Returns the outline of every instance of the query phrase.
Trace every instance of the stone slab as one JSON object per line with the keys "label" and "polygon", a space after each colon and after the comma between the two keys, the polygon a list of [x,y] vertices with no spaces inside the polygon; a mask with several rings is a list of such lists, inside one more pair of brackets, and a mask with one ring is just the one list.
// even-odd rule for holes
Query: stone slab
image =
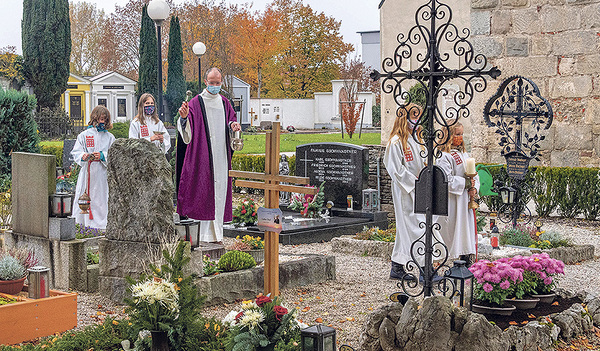
{"label": "stone slab", "polygon": [[67,241],[70,240],[74,240],[76,236],[75,219],[71,217],[69,218],[63,218],[49,217],[49,238],[52,239],[63,240]]}
{"label": "stone slab", "polygon": [[87,268],[87,287],[86,291],[91,293],[98,292],[99,286],[99,266],[98,264],[94,264],[92,265],[88,265]]}
{"label": "stone slab", "polygon": [[32,235],[45,238],[49,238],[49,196],[56,190],[56,157],[53,155],[48,155],[19,152],[14,152],[12,155],[12,224],[14,232],[22,234]]}
{"label": "stone slab", "polygon": [[[293,245],[329,241],[336,237],[360,232],[364,226],[376,226],[382,229],[387,229],[388,225],[387,212],[380,211],[376,212],[333,210],[333,217],[328,220],[310,220],[293,223],[292,220],[284,218],[293,214],[297,216],[297,213],[287,211],[283,211],[284,215],[283,229],[279,236],[279,242],[284,245]],[[224,236],[231,237],[250,235],[263,237],[263,233],[259,231],[257,227],[244,227],[236,228],[232,226],[226,226],[224,229]]]}
{"label": "stone slab", "polygon": [[[198,280],[196,284],[201,294],[207,296],[206,305],[214,305],[224,303],[229,303],[241,299],[251,299],[263,291],[264,281],[264,267],[260,266],[252,269],[233,272],[229,272],[202,278]],[[304,255],[302,259],[283,262],[279,264],[280,290],[322,282],[329,280],[335,280],[335,256],[315,255]]]}

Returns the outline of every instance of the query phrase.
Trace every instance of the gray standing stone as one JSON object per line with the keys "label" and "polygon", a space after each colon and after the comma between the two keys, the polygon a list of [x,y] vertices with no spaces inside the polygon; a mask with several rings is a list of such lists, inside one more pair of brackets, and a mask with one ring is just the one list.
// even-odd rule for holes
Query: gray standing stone
{"label": "gray standing stone", "polygon": [[[478,351],[482,350],[491,351],[505,351],[509,349],[510,343],[502,332],[502,330],[496,326],[489,323],[488,321],[482,314],[470,313],[461,333],[456,341],[455,350],[468,351]],[[484,335],[487,337],[482,337]]]}
{"label": "gray standing stone", "polygon": [[560,334],[564,339],[569,339],[589,330],[593,329],[593,322],[589,313],[585,310],[581,304],[574,304],[568,309],[558,314],[551,316],[553,323],[557,325],[561,330]]}
{"label": "gray standing stone", "polygon": [[443,350],[450,349],[449,346],[451,338],[452,305],[449,299],[443,296],[434,296],[424,299],[422,308],[419,309],[415,301],[411,299],[406,303],[396,327],[396,337],[400,347],[407,350]]}
{"label": "gray standing stone", "polygon": [[[553,340],[552,337],[552,329],[546,325],[540,325],[537,321],[533,321],[522,327],[512,326],[505,331],[505,333],[511,341],[511,349],[517,351],[538,351],[538,347],[543,350],[548,350],[552,349]],[[554,325],[553,328],[557,328]]]}
{"label": "gray standing stone", "polygon": [[161,151],[145,139],[117,139],[109,150],[108,176],[109,194],[109,209],[106,235],[107,239],[130,241],[159,243],[164,240],[173,241],[175,234],[173,219],[173,204],[172,200],[174,189],[171,172],[171,168]]}
{"label": "gray standing stone", "polygon": [[474,9],[487,9],[496,7],[498,4],[498,0],[471,0],[471,7]]}

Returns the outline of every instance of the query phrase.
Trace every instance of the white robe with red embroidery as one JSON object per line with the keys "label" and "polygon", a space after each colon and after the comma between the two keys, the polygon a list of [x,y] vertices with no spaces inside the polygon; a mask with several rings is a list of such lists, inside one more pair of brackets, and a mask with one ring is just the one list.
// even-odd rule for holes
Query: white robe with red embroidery
{"label": "white robe with red embroidery", "polygon": [[160,119],[156,124],[151,117],[145,117],[145,123],[143,126],[139,121],[135,120],[131,121],[129,128],[129,138],[143,138],[149,141],[151,137],[155,131],[159,132],[163,132],[163,143],[161,143],[157,140],[151,142],[158,147],[163,153],[167,153],[171,146],[170,138],[169,134],[164,125]]}
{"label": "white robe with red embroidery", "polygon": [[[441,222],[441,228],[440,233],[449,250],[449,258],[456,258],[460,255],[475,254],[476,252],[477,239],[475,233],[475,227],[474,210],[468,209],[469,196],[465,184],[468,180],[465,175],[465,162],[469,155],[465,153],[452,149],[450,153],[444,152],[436,164],[443,169],[448,178],[448,215]],[[475,176],[475,187],[479,190],[479,177]]]}
{"label": "white robe with red embroidery", "polygon": [[[396,236],[391,261],[404,265],[409,261],[413,260],[411,256],[411,245],[423,235],[426,229],[418,227],[420,223],[425,221],[425,214],[414,214],[415,188],[415,182],[418,178],[420,172],[425,166],[426,159],[421,156],[421,146],[410,136],[407,141],[407,149],[403,150],[401,141],[398,136],[393,136],[388,145],[384,157],[384,164],[392,180],[392,194],[395,212],[396,224]],[[424,266],[423,259],[414,249],[414,253],[420,266]]]}
{"label": "white robe with red embroidery", "polygon": [[[92,127],[85,130],[78,135],[77,140],[71,152],[74,160],[81,168],[78,178],[72,212],[76,222],[81,225],[106,230],[108,209],[108,193],[107,172],[108,150],[116,138],[109,131],[98,132],[96,128]],[[95,152],[102,152],[105,161],[95,161],[90,164],[90,178],[89,195],[91,199],[90,209],[91,214],[81,214],[78,204],[78,199],[87,190],[88,172],[88,162],[81,159],[84,153],[91,153]]]}

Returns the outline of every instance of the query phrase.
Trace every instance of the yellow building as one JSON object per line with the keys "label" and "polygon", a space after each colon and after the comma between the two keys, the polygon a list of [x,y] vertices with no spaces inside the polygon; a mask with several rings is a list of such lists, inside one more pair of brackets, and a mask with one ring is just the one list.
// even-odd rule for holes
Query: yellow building
{"label": "yellow building", "polygon": [[92,77],[83,77],[71,73],[68,80],[67,89],[61,98],[61,103],[65,110],[75,121],[79,121],[83,125],[87,125],[91,111],[95,106],[102,105],[108,108],[111,114],[113,121],[122,122],[131,120],[136,113],[135,86],[137,82],[126,77],[116,72],[108,71]]}

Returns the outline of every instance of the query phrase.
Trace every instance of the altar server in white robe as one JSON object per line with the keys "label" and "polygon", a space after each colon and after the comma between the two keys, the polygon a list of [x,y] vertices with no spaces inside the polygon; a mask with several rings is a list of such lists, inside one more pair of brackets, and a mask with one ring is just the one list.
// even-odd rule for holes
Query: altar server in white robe
{"label": "altar server in white robe", "polygon": [[448,177],[448,215],[442,223],[440,233],[449,250],[449,257],[458,258],[466,260],[468,264],[473,263],[476,251],[477,237],[476,239],[474,210],[468,209],[468,204],[470,197],[475,196],[479,188],[479,177],[475,176],[472,182],[465,174],[465,165],[468,155],[465,151],[463,136],[465,127],[458,121],[450,129],[450,137],[447,143],[441,146],[442,156],[437,162],[438,166],[442,168]]}
{"label": "altar server in white robe", "polygon": [[162,121],[160,121],[155,104],[155,99],[150,93],[143,93],[138,102],[138,112],[134,119],[130,124],[129,129],[129,138],[143,138],[151,142],[163,152],[165,155],[171,146],[170,137]]}
{"label": "altar server in white robe", "polygon": [[[92,110],[88,128],[79,134],[71,154],[74,160],[81,168],[78,178],[72,212],[76,222],[80,225],[105,230],[107,225],[108,203],[107,165],[108,161],[108,150],[116,138],[106,130],[112,128],[110,113],[106,107],[99,105]],[[91,197],[89,214],[82,214],[77,201],[85,191]]]}
{"label": "altar server in white robe", "polygon": [[[421,151],[425,148],[413,138],[412,131],[422,110],[417,105],[411,104],[406,107],[411,119],[407,119],[405,115],[396,118],[384,156],[384,164],[392,180],[392,195],[394,206],[396,222],[396,237],[391,258],[392,262],[391,279],[416,279],[411,275],[405,275],[405,265],[414,259],[411,256],[411,244],[423,235],[425,229],[419,227],[420,222],[425,222],[425,214],[414,214],[415,190],[415,183],[421,171],[427,165]],[[423,258],[414,251],[420,267],[424,265]]]}

